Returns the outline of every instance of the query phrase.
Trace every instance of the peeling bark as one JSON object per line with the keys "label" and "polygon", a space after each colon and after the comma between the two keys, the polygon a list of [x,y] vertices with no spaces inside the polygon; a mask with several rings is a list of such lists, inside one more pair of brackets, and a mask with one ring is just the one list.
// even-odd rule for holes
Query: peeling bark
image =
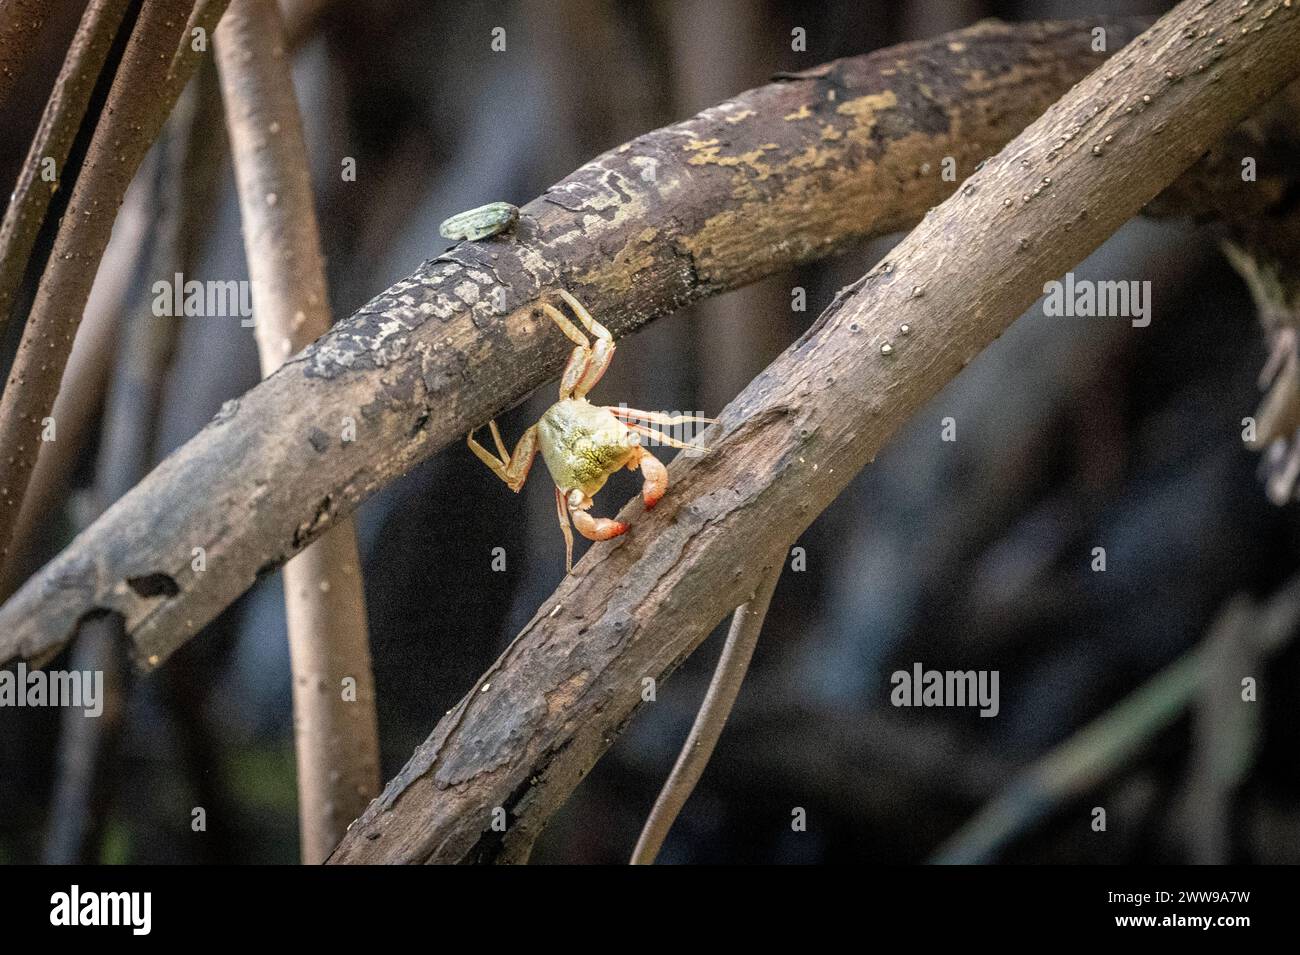
{"label": "peeling bark", "polygon": [[[771,570],[774,552],[801,533],[901,425],[1040,295],[1043,282],[1074,266],[1299,70],[1300,10],[1278,2],[1249,8],[1187,0],[1061,99],[935,210],[880,264],[838,297],[810,330],[731,403],[701,439],[714,453],[673,462],[673,491],[647,516],[632,502],[621,516],[633,529],[615,542],[595,545],[484,677],[441,722],[401,772],[351,829],[330,860],[339,863],[509,861],[523,860],[542,826],[611,743],[641,703],[641,678],[670,672]],[[491,828],[494,809],[506,810],[507,831]]]}

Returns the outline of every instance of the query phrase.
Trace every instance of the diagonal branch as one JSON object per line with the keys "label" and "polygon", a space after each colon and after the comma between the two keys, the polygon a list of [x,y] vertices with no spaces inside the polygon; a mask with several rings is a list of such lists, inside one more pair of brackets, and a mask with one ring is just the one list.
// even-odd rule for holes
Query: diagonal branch
{"label": "diagonal branch", "polygon": [[[130,0],[90,0],[69,48],[0,225],[0,334],[7,325],[15,296],[26,269],[53,194],[62,177],[69,154],[88,107],[89,101]],[[55,179],[46,181],[51,160]]]}
{"label": "diagonal branch", "polygon": [[[671,670],[771,571],[771,560],[754,559],[806,528],[901,425],[1037,298],[1044,282],[1078,263],[1221,137],[1299,71],[1300,9],[1280,2],[1249,8],[1186,0],[1056,103],[921,223],[884,261],[843,293],[808,331],[735,399],[702,439],[714,452],[703,458],[674,460],[672,492],[615,544],[596,545],[489,671],[449,714],[354,826],[331,858],[335,862],[523,861],[543,826],[639,707],[641,679]],[[491,825],[501,809],[509,822],[505,833]]]}
{"label": "diagonal branch", "polygon": [[[962,179],[1102,59],[1091,48],[1093,22],[1059,24],[985,25],[839,62],[753,90],[682,123],[648,134],[597,158],[525,207],[515,234],[459,246],[399,282],[223,412],[0,608],[0,662],[18,656],[43,660],[68,640],[80,618],[107,610],[122,614],[138,660],[152,666],[166,657],[250,586],[258,575],[273,570],[380,487],[558,374],[566,351],[533,312],[538,300],[567,285],[619,336],[679,306],[911,224],[955,187],[941,175],[948,156]],[[1106,22],[1111,50],[1136,34],[1137,22]],[[200,546],[213,558],[202,575],[190,570],[191,549]],[[321,441],[347,421],[355,423],[356,441]],[[132,580],[167,581],[163,589],[133,587]]]}

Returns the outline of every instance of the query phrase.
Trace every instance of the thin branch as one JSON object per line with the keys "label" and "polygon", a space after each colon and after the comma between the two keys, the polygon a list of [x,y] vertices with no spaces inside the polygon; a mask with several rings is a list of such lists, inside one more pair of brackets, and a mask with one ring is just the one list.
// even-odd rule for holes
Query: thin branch
{"label": "thin branch", "polygon": [[46,417],[50,414],[76,331],[120,206],[129,185],[207,44],[197,42],[192,30],[202,29],[209,36],[228,0],[145,0],[94,134],[59,229],[0,402],[0,511],[0,566],[8,558],[20,506],[29,483]]}
{"label": "thin branch", "polygon": [[[224,411],[0,608],[0,659],[43,659],[68,640],[80,618],[99,609],[122,613],[140,664],[157,665],[249,587],[386,484],[557,375],[567,357],[564,345],[533,311],[560,286],[571,288],[618,337],[685,304],[913,223],[955,187],[942,177],[943,157],[953,157],[959,178],[1018,132],[1102,58],[1091,50],[1091,23],[1002,25],[986,23],[958,33],[836,62],[758,89],[600,156],[523,208],[515,234],[458,246],[399,282]],[[1105,22],[1112,50],[1137,32],[1134,21]],[[191,550],[198,545],[220,557],[199,574],[190,570]],[[323,441],[346,420],[356,423],[356,441]],[[169,582],[165,593],[131,586],[138,579]]]}
{"label": "thin branch", "polygon": [[[0,335],[7,325],[14,299],[27,268],[35,242],[48,210],[50,200],[63,176],[67,159],[106,59],[130,0],[90,0],[81,20],[56,81],[0,225]],[[54,181],[46,181],[51,160],[53,165]]]}
{"label": "thin branch", "polygon": [[[199,69],[168,119],[175,132],[165,132],[166,148],[152,153],[160,157],[156,168],[140,170],[128,191],[98,273],[50,416],[57,422],[57,440],[42,443],[15,531],[11,558],[0,572],[0,600],[9,595],[33,569],[33,553],[48,517],[64,506],[73,486],[72,473],[82,458],[89,430],[103,415],[101,448],[107,439],[116,445],[135,434],[140,470],[114,470],[117,475],[133,474],[129,484],[114,483],[112,490],[99,485],[99,506],[112,503],[146,475],[153,461],[155,410],[138,403],[127,409],[127,431],[119,431],[111,398],[105,407],[105,390],[116,354],[130,355],[136,381],[153,382],[151,362],[167,360],[182,323],[172,317],[158,323],[150,313],[153,294],[147,282],[133,284],[140,275],[167,276],[190,274],[206,224],[211,222],[229,167],[216,69],[210,63]],[[131,346],[136,334],[142,335],[139,349]],[[123,314],[139,316],[124,324]]]}
{"label": "thin branch", "polygon": [[639,837],[631,858],[631,864],[653,864],[674,822],[703,774],[736,700],[758,640],[772,596],[784,565],[782,559],[777,559],[750,599],[736,609],[723,650],[691,730],[674,766],[657,799]]}
{"label": "thin branch", "polygon": [[[97,860],[113,782],[113,755],[122,723],[115,713],[125,707],[134,681],[127,662],[120,615],[112,614],[83,622],[72,648],[72,669],[103,674],[103,694],[115,718],[85,719],[74,709],[65,714],[59,740],[59,766],[46,840],[45,861],[93,863]],[[134,185],[104,262],[107,270],[112,255],[149,256],[151,275],[185,273],[193,255],[189,240],[197,213],[208,205],[212,178],[186,174],[202,166],[198,139],[217,102],[215,77],[201,76],[182,93],[149,165]],[[117,346],[104,342],[102,364],[113,366],[113,379],[100,421],[100,437],[93,498],[84,508],[94,517],[147,474],[155,451],[162,393],[181,324],[173,318],[145,314],[123,323]],[[153,217],[151,242],[131,228],[126,230],[127,247],[118,242],[130,204],[146,204]],[[51,461],[48,450],[77,444],[64,419],[57,441],[43,444],[36,474]],[[88,319],[115,328],[122,301],[119,294]],[[39,496],[34,482],[23,514]],[[70,391],[64,384],[56,410]]]}
{"label": "thin branch", "polygon": [[41,536],[48,531],[48,522],[74,491],[74,473],[82,460],[87,441],[103,407],[123,317],[133,297],[130,285],[145,254],[155,199],[152,183],[137,182],[129,191],[86,307],[51,415],[57,423],[57,440],[40,443],[33,475],[15,527],[10,559],[0,567],[0,600],[9,595],[32,571]]}
{"label": "thin branch", "polygon": [[[252,282],[256,337],[263,375],[270,375],[288,358],[328,331],[330,315],[303,129],[293,87],[282,18],[275,0],[234,0],[217,34],[216,52],[239,194],[246,254]],[[364,594],[352,519],[347,517],[282,568],[291,661],[302,861],[312,865],[323,861],[379,787],[378,739]]]}
{"label": "thin branch", "polygon": [[[752,559],[776,542],[795,538],[874,456],[894,432],[1040,296],[1043,282],[1071,268],[1137,212],[1218,139],[1299,72],[1300,8],[1275,4],[1240,15],[1238,8],[1187,0],[1064,96],[914,229],[884,261],[843,293],[808,331],[732,402],[702,439],[712,454],[673,461],[669,494],[646,516],[629,504],[620,515],[633,529],[615,542],[595,545],[484,677],[443,720],[357,822],[330,859],[334,862],[522,861],[544,825],[639,707],[641,679],[663,674],[691,652],[730,608],[742,602],[771,568]],[[492,825],[503,810],[508,823],[504,833]]]}

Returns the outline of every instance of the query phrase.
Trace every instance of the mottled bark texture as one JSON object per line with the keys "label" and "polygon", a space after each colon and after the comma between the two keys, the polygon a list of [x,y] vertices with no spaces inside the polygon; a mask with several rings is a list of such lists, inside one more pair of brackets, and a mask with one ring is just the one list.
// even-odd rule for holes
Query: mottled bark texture
{"label": "mottled bark texture", "polygon": [[[642,679],[670,672],[730,610],[748,598],[793,541],[905,421],[1040,296],[1043,283],[1074,266],[1299,70],[1300,6],[1216,4],[1187,0],[1062,98],[936,209],[881,263],[838,297],[812,328],[736,398],[701,439],[714,453],[672,463],[672,492],[647,516],[632,502],[620,517],[634,526],[618,541],[593,547],[502,656],[449,714],[355,825],[331,858],[339,863],[523,861],[545,822],[613,741],[641,703]],[[502,810],[508,823],[504,833],[491,825]]]}
{"label": "mottled bark texture", "polygon": [[[378,296],[305,352],[226,409],[0,607],[0,659],[46,659],[69,639],[80,619],[107,611],[121,613],[141,664],[156,666],[263,575],[279,566],[380,487],[559,374],[569,346],[535,307],[561,285],[576,293],[619,337],[680,306],[913,223],[956,186],[942,177],[944,157],[953,157],[959,181],[1105,58],[1091,49],[1093,22],[1015,25],[987,23],[946,36],[835,62],[761,87],[676,125],[652,132],[594,159],[525,207],[515,233],[455,247]],[[1138,22],[1106,22],[1111,51],[1138,33]],[[206,549],[206,571],[190,568],[196,546]]]}
{"label": "mottled bark texture", "polygon": [[[263,376],[272,374],[289,358],[329,331],[330,312],[303,129],[293,85],[283,22],[275,0],[233,0],[217,33],[217,57],[239,195],[244,242],[252,286],[256,337]],[[320,864],[338,843],[349,824],[378,791],[380,782],[377,723],[363,584],[353,521],[345,517],[282,569],[291,664],[301,857],[306,864]]]}
{"label": "mottled bark texture", "polygon": [[126,190],[198,61],[201,51],[192,30],[205,30],[204,51],[227,0],[145,0],[120,64],[63,217],[0,401],[0,565],[9,557],[13,532],[36,459],[45,419],[49,414],[101,259]]}

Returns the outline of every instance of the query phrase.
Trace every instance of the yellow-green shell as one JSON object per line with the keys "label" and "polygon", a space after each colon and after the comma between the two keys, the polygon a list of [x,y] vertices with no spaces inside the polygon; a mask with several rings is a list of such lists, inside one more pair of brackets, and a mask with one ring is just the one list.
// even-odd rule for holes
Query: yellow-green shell
{"label": "yellow-green shell", "polygon": [[538,422],[539,446],[546,465],[557,487],[566,492],[575,488],[590,496],[595,494],[605,483],[609,475],[625,465],[633,453],[636,444],[630,442],[631,432],[610,412],[583,399],[564,399],[551,406]]}

